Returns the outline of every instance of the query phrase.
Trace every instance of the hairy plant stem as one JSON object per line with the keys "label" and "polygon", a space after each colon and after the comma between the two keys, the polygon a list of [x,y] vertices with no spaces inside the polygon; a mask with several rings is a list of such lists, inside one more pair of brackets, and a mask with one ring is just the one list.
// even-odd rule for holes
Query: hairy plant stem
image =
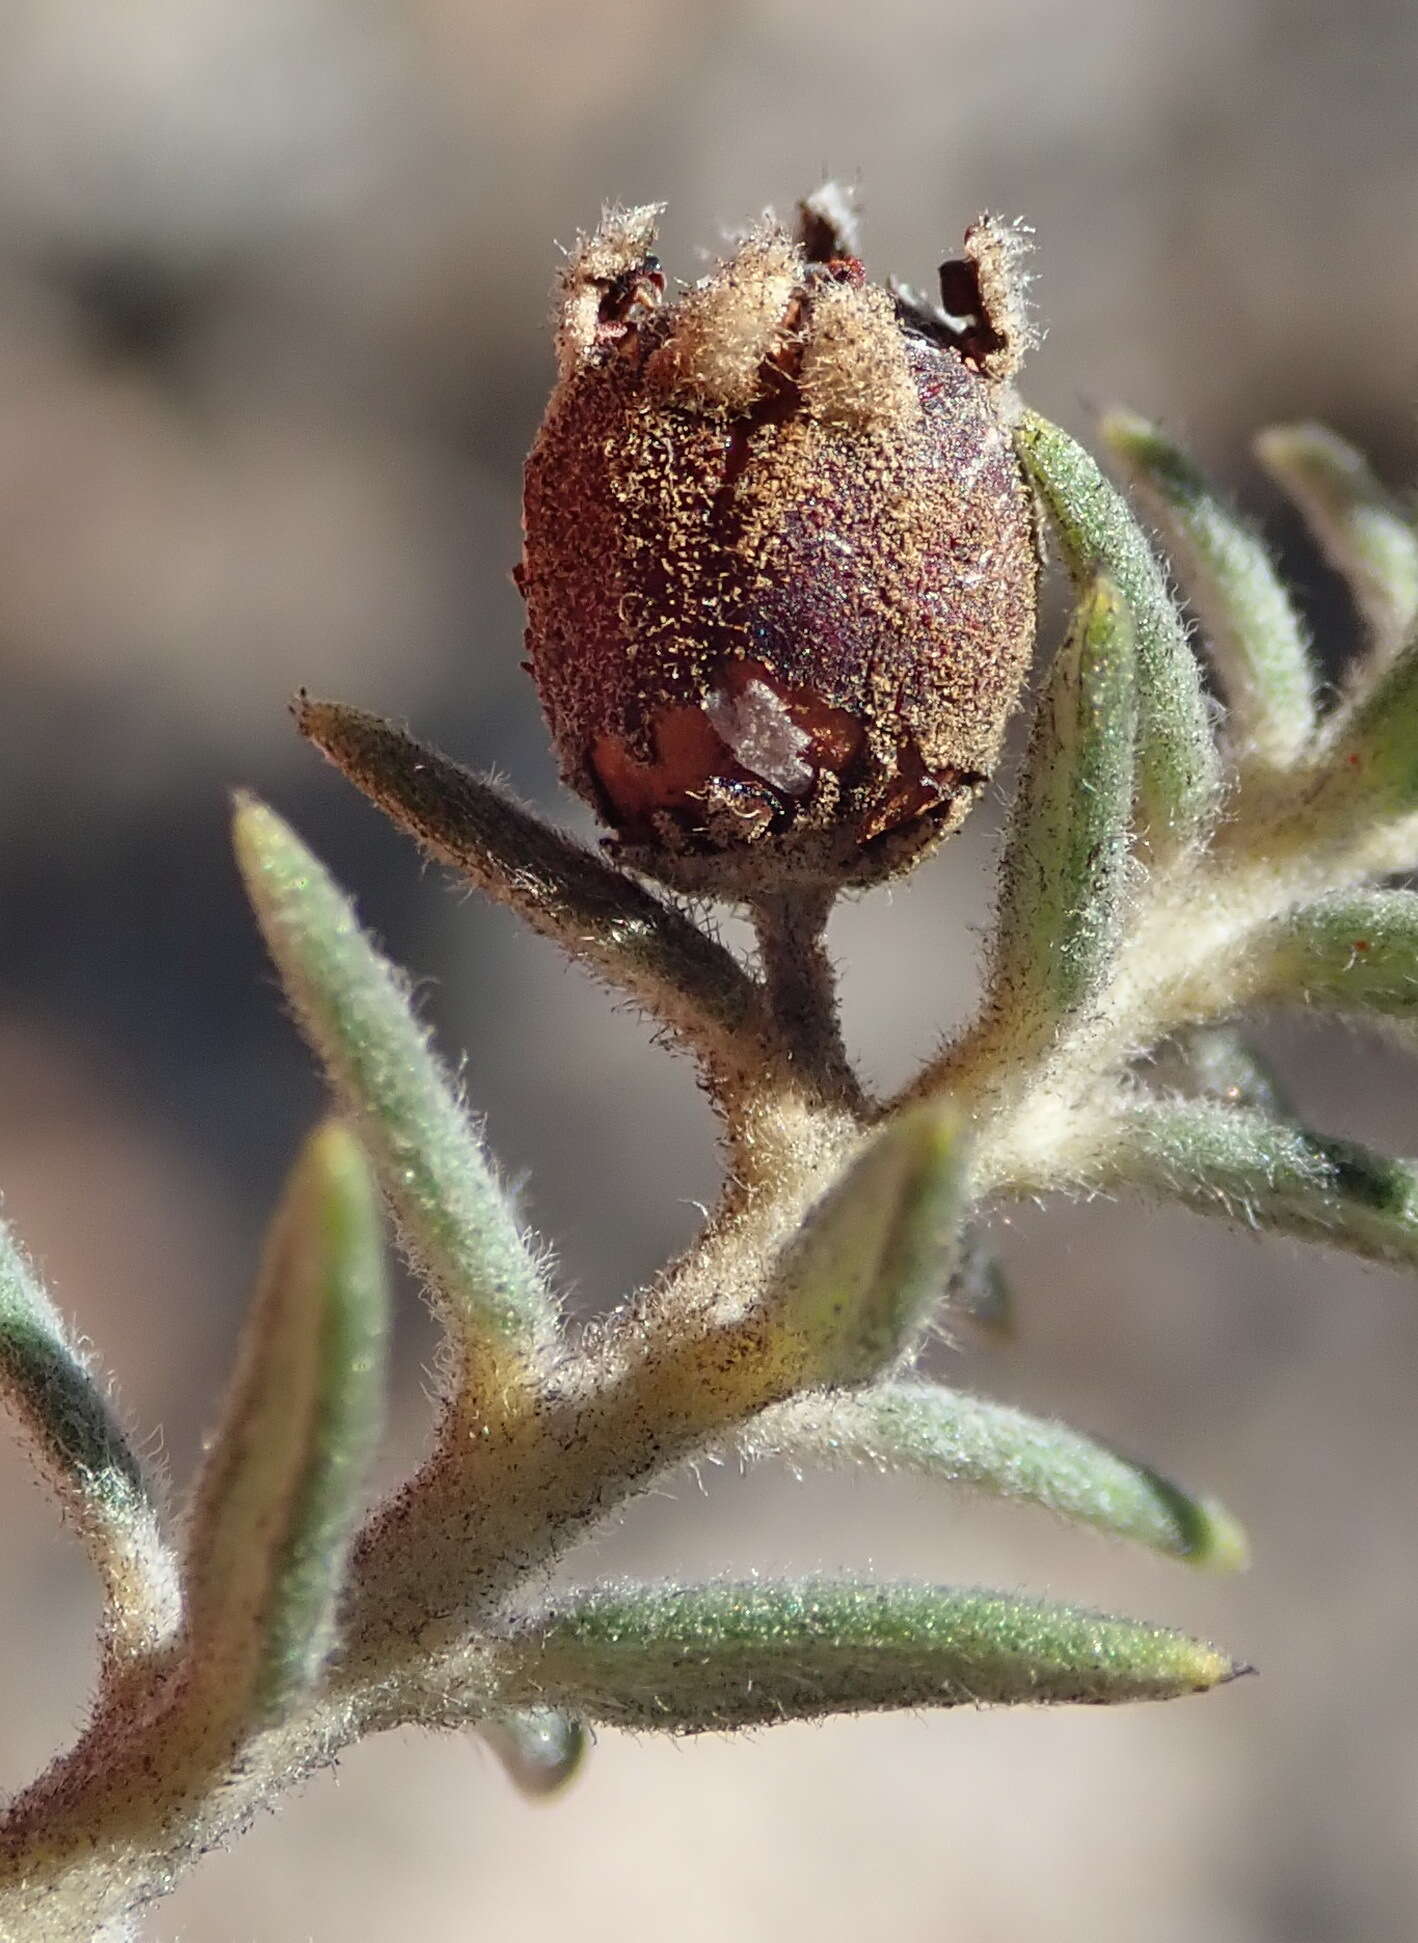
{"label": "hairy plant stem", "polygon": [[855,1111],[865,1113],[867,1103],[844,1046],[836,997],[836,974],[825,945],[825,930],[837,893],[830,887],[762,894],[750,905],[769,1013],[778,1038],[799,1077]]}
{"label": "hairy plant stem", "polygon": [[[478,1431],[462,1410],[450,1410],[433,1455],[411,1482],[371,1520],[356,1550],[344,1648],[320,1704],[236,1748],[212,1749],[194,1739],[189,1758],[155,1796],[142,1779],[151,1746],[172,1747],[182,1694],[163,1690],[141,1719],[118,1719],[118,1700],[101,1705],[80,1741],[13,1805],[0,1834],[0,1939],[32,1934],[48,1909],[46,1936],[84,1938],[117,1907],[112,1885],[143,1881],[151,1898],[166,1893],[189,1862],[238,1834],[257,1810],[364,1734],[411,1721],[467,1724],[495,1706],[493,1691],[480,1689],[472,1630],[648,1480],[800,1388],[803,1372],[751,1300],[779,1240],[793,1230],[830,1164],[856,1138],[856,1123],[840,1111],[798,1119],[798,1164],[764,1195],[719,1218],[661,1287],[605,1326],[524,1409]],[[91,1829],[99,1823],[122,1831],[123,1865],[93,1852]],[[104,1758],[117,1733],[132,1751],[120,1771]]]}
{"label": "hairy plant stem", "polygon": [[[821,941],[831,898],[805,904],[787,899],[762,915],[766,973],[765,1057],[749,1078],[716,1070],[710,1082],[725,1123],[730,1165],[720,1202],[694,1243],[645,1296],[608,1321],[531,1392],[451,1401],[428,1461],[370,1521],[355,1548],[341,1650],[320,1703],[236,1748],[191,1747],[191,1759],[158,1797],[140,1779],[149,1744],[171,1747],[182,1694],[150,1686],[142,1722],[121,1691],[101,1702],[84,1736],[13,1806],[0,1833],[0,1938],[24,1935],[45,1908],[64,1915],[55,1936],[87,1937],[116,1908],[113,1858],[94,1858],[88,1832],[97,1822],[122,1824],[125,1880],[164,1895],[191,1860],[237,1835],[258,1807],[327,1762],[353,1738],[408,1721],[469,1724],[494,1707],[493,1691],[480,1687],[474,1630],[652,1477],[710,1445],[802,1386],[795,1347],[773,1332],[757,1301],[778,1249],[863,1135],[867,1103],[840,1041],[832,975]],[[103,1759],[117,1736],[134,1751],[119,1771]]]}
{"label": "hairy plant stem", "polygon": [[[722,1124],[725,1182],[696,1239],[638,1296],[572,1342],[548,1276],[394,970],[361,931],[349,899],[274,812],[245,803],[235,833],[249,892],[298,1018],[328,1071],[342,1117],[312,1142],[281,1220],[215,1449],[172,1546],[156,1498],[58,1313],[17,1249],[0,1241],[0,1387],[85,1535],[109,1595],[98,1696],[85,1732],[0,1819],[0,1943],[120,1943],[137,1911],[348,1743],[388,1727],[555,1721],[564,1750],[598,1720],[688,1732],[894,1704],[1162,1697],[1233,1678],[1235,1662],[1181,1636],[1001,1595],[845,1582],[618,1588],[552,1600],[544,1581],[572,1546],[668,1468],[720,1451],[874,1462],[982,1484],[1197,1562],[1238,1564],[1245,1542],[1222,1509],[1060,1427],[900,1373],[982,1225],[979,1203],[1066,1191],[1138,1190],[1399,1264],[1418,1262],[1418,1166],[1308,1129],[1258,1072],[1234,1015],[1270,1003],[1324,1004],[1413,1031],[1418,898],[1379,881],[1418,858],[1418,655],[1387,622],[1411,611],[1418,542],[1335,449],[1293,434],[1339,495],[1323,507],[1393,637],[1340,705],[1321,718],[1302,627],[1258,544],[1146,425],[1115,426],[1197,544],[1212,596],[1209,627],[1238,728],[1228,784],[1182,622],[1148,545],[1094,465],[1056,429],[1029,419],[1020,436],[1082,592],[1074,627],[1047,677],[1002,862],[999,910],[980,1017],[892,1102],[871,1099],[846,1055],[825,934],[834,894],[783,888],[750,901],[759,966],[741,964],[700,917],[378,717],[302,698],[300,729],[434,857],[515,911],[690,1054]],[[445,1402],[428,1459],[355,1533],[364,1460],[375,1438],[386,1315],[375,1187],[382,1189],[445,1330]],[[1100,1666],[1100,1625],[1122,1659]]]}
{"label": "hairy plant stem", "polygon": [[902,1101],[946,1093],[970,1113],[979,1128],[974,1180],[976,1194],[1012,1198],[1069,1186],[1120,1132],[1116,1095],[1133,1060],[1171,1033],[1201,1021],[1235,1013],[1254,1001],[1260,966],[1247,966],[1246,943],[1269,923],[1314,896],[1363,880],[1373,872],[1373,839],[1338,836],[1318,850],[1293,782],[1282,801],[1260,790],[1220,828],[1208,849],[1189,852],[1149,878],[1146,901],[1123,935],[1104,1016],[1089,1018],[1034,1061],[1020,1061],[1010,1037],[1008,1020],[986,1011],[902,1096]]}
{"label": "hairy plant stem", "polygon": [[655,1289],[595,1331],[519,1415],[493,1428],[478,1426],[451,1412],[425,1466],[370,1524],[354,1556],[349,1650],[335,1676],[337,1684],[377,1682],[425,1655],[458,1650],[472,1629],[529,1576],[542,1571],[635,1490],[800,1386],[803,1371],[758,1310],[757,1299],[778,1248],[860,1133],[844,1114],[822,1114],[779,1177],[776,1189],[724,1206],[680,1263]]}
{"label": "hairy plant stem", "polygon": [[183,1694],[169,1688],[139,1717],[101,1706],[80,1741],[11,1805],[0,1833],[0,1936],[8,1943],[43,1937],[47,1943],[84,1943],[108,1920],[168,1893],[192,1862],[238,1835],[262,1806],[324,1764],[361,1731],[354,1712],[339,1721],[323,1705],[237,1747],[208,1747],[183,1717]]}
{"label": "hairy plant stem", "polygon": [[[13,1805],[0,1836],[0,1936],[16,1936],[63,1908],[62,1936],[86,1937],[118,1907],[113,1857],[95,1857],[88,1832],[98,1820],[122,1828],[125,1881],[161,1895],[196,1855],[235,1836],[256,1810],[361,1735],[408,1721],[469,1724],[497,1705],[475,1634],[589,1530],[650,1480],[801,1389],[804,1374],[757,1304],[769,1265],[812,1201],[861,1140],[872,1110],[844,1052],[823,933],[831,899],[781,896],[755,908],[766,1001],[765,1041],[782,1049],[755,1075],[718,1088],[732,1162],[722,1199],[695,1243],[648,1294],[604,1325],[529,1396],[450,1406],[431,1457],[409,1484],[372,1518],[356,1547],[342,1649],[320,1702],[238,1748],[204,1748],[199,1735],[160,1795],[146,1796],[140,1776],[149,1743],[171,1747],[182,1698],[157,1683],[107,1696],[81,1741]],[[1237,956],[1248,934],[1316,889],[1366,872],[1367,854],[1341,864],[1337,845],[1317,864],[1292,798],[1286,807],[1253,800],[1204,853],[1189,853],[1152,875],[1144,908],[1124,933],[1105,1019],[1088,1018],[1040,1055],[1021,1061],[1004,1022],[987,1011],[915,1084],[915,1097],[949,1092],[978,1127],[973,1195],[1012,1197],[1059,1187],[1106,1160],[1118,1086],[1138,1049],[1217,1008],[1217,966],[1234,1003]],[[126,1710],[120,1730],[133,1751],[119,1771],[101,1758]]]}

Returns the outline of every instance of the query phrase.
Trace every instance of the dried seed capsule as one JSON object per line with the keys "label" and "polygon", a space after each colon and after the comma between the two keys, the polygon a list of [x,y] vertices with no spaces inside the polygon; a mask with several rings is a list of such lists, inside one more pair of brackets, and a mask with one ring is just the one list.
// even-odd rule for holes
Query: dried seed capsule
{"label": "dried seed capsule", "polygon": [[1017,236],[984,220],[967,233],[964,257],[941,268],[947,311],[866,283],[840,194],[828,189],[803,205],[798,239],[765,221],[706,279],[668,303],[653,245],[655,209],[610,212],[570,257],[562,278],[558,381],[525,473],[525,553],[517,577],[528,606],[527,650],[568,781],[615,830],[624,862],[683,889],[741,898],[796,883],[867,884],[904,867],[962,819],[989,776],[1032,649],[1037,565],[1031,503],[1009,443],[1010,383],[1026,339],[1012,266]]}

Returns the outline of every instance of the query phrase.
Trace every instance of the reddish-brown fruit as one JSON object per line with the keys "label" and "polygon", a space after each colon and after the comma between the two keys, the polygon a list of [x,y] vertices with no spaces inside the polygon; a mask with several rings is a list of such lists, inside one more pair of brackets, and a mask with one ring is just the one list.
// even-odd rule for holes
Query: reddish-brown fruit
{"label": "reddish-brown fruit", "polygon": [[953,314],[867,284],[839,197],[823,191],[804,206],[798,241],[766,222],[704,281],[667,304],[653,244],[655,210],[615,211],[573,253],[564,272],[558,338],[560,376],[525,472],[525,552],[517,577],[528,607],[528,652],[567,780],[615,830],[625,862],[682,889],[741,898],[798,884],[867,884],[904,867],[961,820],[990,775],[1032,651],[1037,565],[1031,504],[1007,430],[1024,326],[1009,268],[1015,237],[985,221],[968,232],[964,259],[942,267],[942,289],[969,310]]}

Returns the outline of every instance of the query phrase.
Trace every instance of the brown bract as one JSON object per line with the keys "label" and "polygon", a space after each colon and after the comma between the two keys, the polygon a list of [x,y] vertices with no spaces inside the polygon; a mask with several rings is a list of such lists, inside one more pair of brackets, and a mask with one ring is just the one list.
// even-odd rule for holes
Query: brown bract
{"label": "brown bract", "polygon": [[1037,564],[1030,501],[1009,441],[1010,383],[1022,346],[1018,300],[1003,284],[1013,238],[988,222],[974,226],[942,286],[979,299],[969,315],[951,314],[868,285],[834,201],[820,194],[805,206],[799,240],[765,222],[699,285],[669,303],[652,245],[654,210],[613,211],[570,257],[562,279],[558,381],[525,473],[525,552],[517,577],[527,602],[529,655],[567,780],[615,830],[624,862],[683,889],[745,899],[793,884],[863,884],[891,875],[961,821],[990,774],[1032,650]]}

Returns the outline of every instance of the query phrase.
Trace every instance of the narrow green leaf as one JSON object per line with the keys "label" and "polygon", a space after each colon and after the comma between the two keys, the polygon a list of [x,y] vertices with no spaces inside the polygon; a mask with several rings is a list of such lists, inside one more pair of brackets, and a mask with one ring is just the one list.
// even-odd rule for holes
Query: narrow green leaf
{"label": "narrow green leaf", "polygon": [[177,1565],[164,1536],[156,1493],[104,1395],[31,1266],[4,1224],[0,1224],[0,1398],[39,1473],[55,1492],[74,1523],[105,1587],[104,1651],[107,1659],[120,1660],[155,1651],[169,1639],[178,1622],[180,1602]]}
{"label": "narrow green leaf", "polygon": [[1346,580],[1371,637],[1370,669],[1383,667],[1402,646],[1418,614],[1418,536],[1404,510],[1376,478],[1362,453],[1327,428],[1312,423],[1271,428],[1258,436],[1254,447],[1264,468],[1293,501],[1331,566]]}
{"label": "narrow green leaf", "polygon": [[323,1062],[341,1106],[357,1121],[396,1221],[404,1248],[424,1278],[440,1320],[463,1364],[463,1379],[504,1373],[509,1349],[515,1362],[551,1345],[556,1329],[553,1304],[472,1124],[414,1015],[403,979],[362,933],[353,909],[324,868],[278,816],[252,799],[238,805],[234,824],[237,855],[254,909],[305,1036]]}
{"label": "narrow green leaf", "polygon": [[1335,835],[1361,836],[1376,826],[1408,818],[1418,807],[1418,639],[1416,635],[1393,659],[1342,720],[1337,738],[1325,752],[1320,777],[1300,808],[1301,827],[1316,848]]}
{"label": "narrow green leaf", "polygon": [[883,1470],[905,1471],[1043,1507],[1112,1535],[1207,1568],[1232,1571],[1247,1563],[1247,1544],[1239,1524],[1215,1501],[1194,1496],[1151,1469],[1066,1426],[1008,1406],[927,1383],[903,1382],[875,1386],[851,1395],[809,1395],[769,1409],[747,1426],[737,1446],[750,1459],[777,1456],[839,1468],[871,1465]]}
{"label": "narrow green leaf", "polygon": [[1130,611],[1136,636],[1138,729],[1136,788],[1139,824],[1156,856],[1206,836],[1214,821],[1221,795],[1221,769],[1197,662],[1157,559],[1121,497],[1086,453],[1058,427],[1026,411],[1014,435],[1019,456],[1055,527],[1070,573],[1081,591],[1101,574],[1114,583]]}
{"label": "narrow green leaf", "polygon": [[188,1578],[190,1659],[196,1691],[236,1730],[278,1721],[311,1690],[334,1643],[336,1616],[365,1475],[382,1419],[388,1311],[376,1192],[363,1152],[348,1130],[333,1121],[314,1133],[298,1160],[271,1232],[260,1289],[248,1320],[222,1423],[197,1482],[189,1531]]}
{"label": "narrow green leaf", "polygon": [[765,1310],[783,1336],[787,1354],[807,1385],[834,1385],[867,1382],[914,1344],[933,1307],[941,1300],[952,1265],[964,1200],[966,1152],[959,1116],[948,1106],[933,1103],[904,1111],[877,1134],[813,1208],[772,1273],[764,1300]]}
{"label": "narrow green leaf", "polygon": [[484,1720],[478,1727],[479,1736],[497,1755],[514,1786],[527,1798],[542,1798],[561,1792],[577,1774],[586,1755],[589,1736],[583,1723],[569,1715],[550,1708],[536,1707]]}
{"label": "narrow green leaf", "polygon": [[1210,646],[1228,704],[1230,733],[1238,747],[1275,766],[1287,766],[1308,751],[1315,728],[1314,678],[1304,626],[1258,535],[1235,513],[1192,460],[1155,425],[1131,412],[1116,410],[1103,416],[1101,432],[1158,522]]}
{"label": "narrow green leaf", "polygon": [[1232,1106],[1252,1108],[1277,1120],[1294,1119],[1293,1109],[1267,1059],[1232,1025],[1188,1027],[1163,1044],[1151,1058],[1145,1070],[1148,1079],[1165,1090]]}
{"label": "narrow green leaf", "polygon": [[1176,1697],[1209,1689],[1244,1670],[1211,1645],[1139,1622],[998,1593],[933,1586],[829,1581],[755,1583],[627,1588],[582,1595],[526,1621],[506,1649],[526,1685],[599,1721],[634,1729],[695,1733],[886,1709],[995,1704],[1111,1703]]}
{"label": "narrow green leaf", "polygon": [[1248,989],[1254,999],[1294,1001],[1358,1013],[1370,1012],[1411,1019],[1418,1014],[1418,893],[1401,890],[1337,895],[1294,912],[1261,933],[1251,950]]}
{"label": "narrow green leaf", "polygon": [[1100,580],[1083,596],[1070,636],[1056,658],[1038,708],[1001,868],[1001,890],[992,975],[992,1002],[996,1023],[1019,1056],[1042,1053],[1092,1005],[1108,977],[1120,939],[1131,808],[1135,717],[1133,629],[1125,607],[1113,586]]}
{"label": "narrow green leaf", "polygon": [[1137,1101],[1118,1123],[1114,1145],[1087,1184],[1103,1188],[1134,1187],[1258,1229],[1269,1229],[1323,1242],[1371,1260],[1418,1265],[1418,1172],[1412,1164],[1257,1113],[1204,1101]]}
{"label": "narrow green leaf", "polygon": [[960,1237],[955,1265],[947,1281],[945,1305],[950,1315],[962,1315],[988,1337],[1009,1341],[1016,1333],[1015,1303],[1012,1287],[985,1229],[968,1226]]}
{"label": "narrow green leaf", "polygon": [[454,869],[641,1006],[717,1069],[739,1073],[747,1062],[761,1061],[763,1021],[758,987],[732,954],[678,910],[517,804],[508,794],[373,714],[301,696],[296,708],[297,726],[344,774],[439,862]]}

